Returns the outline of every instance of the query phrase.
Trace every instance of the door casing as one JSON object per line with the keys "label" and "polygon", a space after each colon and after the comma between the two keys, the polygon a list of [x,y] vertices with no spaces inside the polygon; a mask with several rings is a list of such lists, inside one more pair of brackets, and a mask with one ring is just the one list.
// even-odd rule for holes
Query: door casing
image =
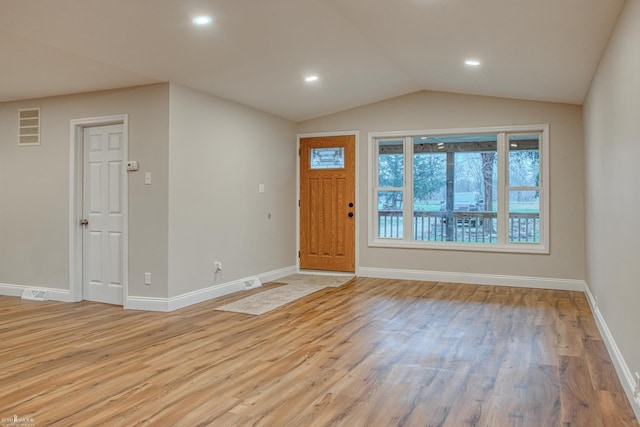
{"label": "door casing", "polygon": [[[128,161],[128,114],[77,119],[70,120],[70,184],[69,229],[69,285],[71,301],[77,302],[83,300],[83,230],[80,224],[83,213],[83,170],[84,158],[83,153],[84,129],[88,127],[119,124],[123,124],[123,146],[124,162]],[[123,186],[123,204],[122,208],[124,217],[123,230],[123,250],[122,255],[123,281],[122,285],[123,293],[123,307],[127,309],[128,282],[128,171],[124,168],[122,174]]]}
{"label": "door casing", "polygon": [[[355,262],[355,274],[359,276],[359,220],[361,216],[359,190],[359,155],[358,151],[359,145],[359,131],[354,130],[352,131],[324,132],[314,133],[305,133],[297,135],[296,153],[300,153],[300,139],[305,138],[340,136],[354,136],[355,140],[355,209],[355,234],[354,238]],[[298,205],[300,198],[300,157],[298,154],[296,157],[296,255],[296,268],[300,272],[300,260],[298,256],[300,252],[300,209]],[[337,272],[327,272],[330,274],[338,275],[343,273]]]}

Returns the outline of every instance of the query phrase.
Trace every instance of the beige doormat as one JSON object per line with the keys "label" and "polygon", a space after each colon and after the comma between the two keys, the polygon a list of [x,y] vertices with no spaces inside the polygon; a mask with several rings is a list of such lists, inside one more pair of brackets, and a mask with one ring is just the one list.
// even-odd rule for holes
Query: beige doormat
{"label": "beige doormat", "polygon": [[328,286],[295,283],[283,286],[258,293],[236,301],[216,308],[216,310],[234,312],[255,315],[260,315],[280,307],[305,296],[323,289]]}
{"label": "beige doormat", "polygon": [[346,283],[356,276],[350,275],[324,275],[302,274],[292,274],[294,275],[287,276],[277,280],[274,282],[292,284],[298,283],[305,284],[321,285],[327,287],[338,287]]}
{"label": "beige doormat", "polygon": [[346,283],[356,276],[315,275],[307,274],[294,274],[274,281],[280,283],[285,283],[286,285],[255,294],[225,305],[216,308],[216,310],[234,312],[255,315],[260,315],[280,307],[312,293],[328,287],[337,287]]}

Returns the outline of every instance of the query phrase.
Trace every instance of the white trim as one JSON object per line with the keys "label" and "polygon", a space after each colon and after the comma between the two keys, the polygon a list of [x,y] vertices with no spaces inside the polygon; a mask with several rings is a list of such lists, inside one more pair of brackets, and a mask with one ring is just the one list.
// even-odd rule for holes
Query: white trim
{"label": "white trim", "polygon": [[[300,197],[300,138],[306,138],[340,136],[355,136],[354,156],[355,166],[355,206],[356,210],[355,223],[354,249],[355,251],[355,273],[357,274],[359,263],[359,229],[360,217],[362,214],[362,207],[360,206],[359,175],[359,155],[358,151],[359,147],[360,134],[359,130],[353,130],[349,131],[320,132],[310,133],[305,133],[297,134],[296,147],[297,156],[296,159],[296,224],[296,267],[299,270],[300,237],[300,210],[298,204]],[[368,210],[366,206],[364,208]]]}
{"label": "white trim", "polygon": [[158,312],[169,312],[169,299],[167,298],[145,297],[127,296],[125,301],[126,309],[131,310],[153,311]]}
{"label": "white trim", "polygon": [[543,131],[545,128],[548,132],[548,124],[532,124],[530,125],[498,126],[461,128],[439,129],[418,130],[398,131],[369,132],[369,136],[375,138],[399,137],[422,136],[435,136],[454,135],[476,133],[498,133],[502,132],[511,133],[515,133],[519,132],[526,133],[534,131]]}
{"label": "white trim", "polygon": [[[369,132],[367,148],[368,156],[368,175],[367,189],[369,196],[367,209],[368,213],[367,241],[369,247],[384,247],[488,252],[505,252],[535,254],[550,254],[550,217],[549,200],[550,196],[549,175],[549,124],[544,124],[523,125],[423,130]],[[384,190],[376,187],[377,149],[376,141],[394,138],[407,138],[418,136],[440,136],[449,135],[498,133],[498,168],[501,172],[498,176],[498,198],[503,206],[507,207],[507,173],[508,165],[506,161],[506,135],[522,133],[527,134],[533,132],[541,134],[540,149],[540,186],[542,194],[540,198],[540,243],[508,242],[505,224],[508,224],[508,214],[498,212],[499,229],[498,244],[487,244],[444,242],[416,242],[411,239],[412,233],[406,232],[412,221],[405,221],[404,237],[400,239],[388,238],[378,238],[377,221],[377,191]],[[406,200],[412,200],[411,193],[412,189],[411,180],[407,178],[408,160],[405,164],[405,172],[404,187],[392,189],[402,191]],[[405,141],[404,150],[405,156],[412,156],[412,149],[407,148],[408,141]],[[411,210],[410,203],[405,203],[404,217],[412,217],[412,213],[407,216],[406,210]]]}
{"label": "white trim", "polygon": [[504,206],[503,210],[498,207],[497,217],[498,231],[498,242],[508,242],[509,219],[509,215],[508,211],[509,207],[508,191],[507,187],[509,180],[509,162],[507,158],[509,154],[507,143],[507,137],[505,133],[498,133],[497,150],[497,159],[498,181],[497,198],[498,206]]}
{"label": "white trim", "polygon": [[597,325],[606,347],[611,358],[620,381],[635,414],[636,418],[640,420],[640,397],[634,398],[635,381],[631,370],[625,360],[602,314],[588,285],[585,282],[584,291],[594,316]]}
{"label": "white trim", "polygon": [[365,277],[394,279],[401,280],[411,280],[487,285],[559,290],[575,291],[584,292],[585,281],[581,280],[518,276],[500,275],[469,273],[417,270],[410,270],[392,269],[368,267],[360,267],[358,276]]}
{"label": "white trim", "polygon": [[369,242],[369,247],[394,248],[445,250],[455,251],[478,252],[511,253],[528,254],[539,254],[544,255],[549,254],[549,250],[533,244],[519,243],[516,242],[505,245],[485,243],[436,242],[412,242],[401,239],[389,238],[382,239],[376,238]]}
{"label": "white trim", "polygon": [[25,289],[31,289],[40,290],[48,292],[50,300],[64,302],[72,302],[70,290],[45,287],[35,286],[16,285],[0,283],[0,295],[4,296],[8,296],[21,297],[21,296]]}
{"label": "white trim", "polygon": [[212,286],[177,296],[168,299],[168,311],[173,311],[225,295],[245,290],[244,281],[250,278],[245,278],[229,282]]}
{"label": "white trim", "polygon": [[[82,230],[79,224],[82,214],[82,188],[83,152],[82,148],[83,140],[83,129],[88,127],[117,124],[123,124],[123,145],[124,162],[128,161],[128,113],[119,115],[105,116],[70,120],[70,162],[69,185],[69,269],[70,280],[69,287],[71,301],[79,301],[83,300],[82,277]],[[127,309],[128,283],[128,177],[126,168],[123,168],[123,214],[125,218],[123,225],[123,258],[122,262],[123,274],[123,307]]]}
{"label": "white trim", "polygon": [[[176,310],[222,296],[235,292],[242,291],[246,289],[244,282],[251,278],[248,277],[212,286],[169,298],[143,297],[131,296],[127,297],[126,309],[167,312]],[[256,275],[262,283],[270,282],[297,272],[296,265]]]}

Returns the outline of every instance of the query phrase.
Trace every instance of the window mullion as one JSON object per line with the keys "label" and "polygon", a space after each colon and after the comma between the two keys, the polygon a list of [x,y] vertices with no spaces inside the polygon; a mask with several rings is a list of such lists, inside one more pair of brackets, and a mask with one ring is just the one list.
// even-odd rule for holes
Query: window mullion
{"label": "window mullion", "polygon": [[507,188],[508,178],[508,161],[507,140],[505,132],[498,133],[498,141],[497,145],[498,157],[498,216],[497,223],[498,227],[497,244],[507,244],[508,228],[509,224],[508,217],[508,192]]}
{"label": "window mullion", "polygon": [[404,171],[405,177],[404,181],[403,198],[404,202],[403,207],[403,240],[413,241],[413,212],[414,208],[413,203],[413,151],[412,137],[406,137],[404,141],[404,150],[405,156],[404,163],[405,167]]}
{"label": "window mullion", "polygon": [[372,139],[373,153],[370,153],[370,184],[373,191],[371,195],[370,206],[370,212],[372,211],[372,216],[370,213],[370,240],[372,239],[371,235],[378,237],[380,233],[379,226],[379,212],[378,201],[379,183],[378,178],[379,174],[378,170],[379,154],[379,143],[376,139]]}

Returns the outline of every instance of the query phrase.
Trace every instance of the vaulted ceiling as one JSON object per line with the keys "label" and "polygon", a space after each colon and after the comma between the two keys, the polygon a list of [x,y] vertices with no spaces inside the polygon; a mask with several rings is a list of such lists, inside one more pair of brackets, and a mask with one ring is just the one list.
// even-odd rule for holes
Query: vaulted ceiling
{"label": "vaulted ceiling", "polygon": [[[296,122],[416,91],[431,90],[581,104],[625,0],[0,0],[0,102],[170,81],[245,104]],[[191,19],[198,15],[211,15],[212,24],[200,27],[194,26]],[[467,59],[478,59],[482,65],[473,68],[464,64]],[[310,83],[303,81],[309,75],[318,75],[318,80]]]}

